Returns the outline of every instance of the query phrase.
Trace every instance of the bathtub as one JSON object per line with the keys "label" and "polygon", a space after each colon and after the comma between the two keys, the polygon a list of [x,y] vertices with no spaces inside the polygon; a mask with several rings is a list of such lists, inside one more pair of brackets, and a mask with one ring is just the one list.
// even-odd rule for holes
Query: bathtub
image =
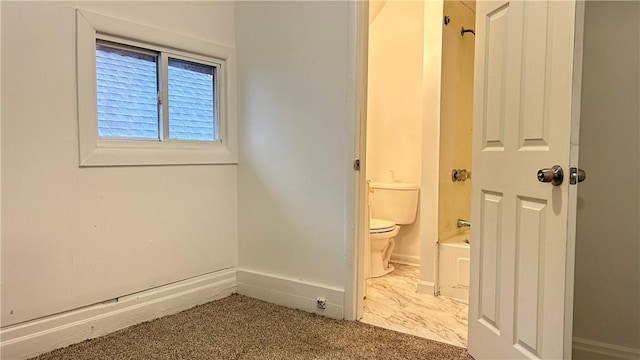
{"label": "bathtub", "polygon": [[440,241],[438,248],[438,282],[437,286],[440,295],[451,297],[467,302],[469,294],[470,260],[470,246],[468,242],[469,238],[469,230]]}

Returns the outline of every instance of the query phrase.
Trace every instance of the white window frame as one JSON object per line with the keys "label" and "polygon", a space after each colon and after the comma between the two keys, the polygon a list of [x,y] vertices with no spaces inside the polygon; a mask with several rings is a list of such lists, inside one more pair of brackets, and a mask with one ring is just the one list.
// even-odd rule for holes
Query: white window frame
{"label": "white window frame", "polygon": [[[102,15],[83,10],[76,9],[76,27],[77,88],[79,139],[79,163],[81,167],[102,166],[172,165],[199,164],[237,164],[237,139],[235,65],[235,50],[229,47]],[[214,141],[200,141],[174,140],[162,136],[162,140],[103,139],[98,136],[96,63],[96,43],[100,40],[161,52],[162,62],[172,58],[216,66],[217,83],[218,139]],[[166,120],[168,92],[162,90],[162,112]],[[164,66],[159,74],[161,81],[166,82],[168,70]],[[165,119],[160,130],[167,134],[168,123]]]}

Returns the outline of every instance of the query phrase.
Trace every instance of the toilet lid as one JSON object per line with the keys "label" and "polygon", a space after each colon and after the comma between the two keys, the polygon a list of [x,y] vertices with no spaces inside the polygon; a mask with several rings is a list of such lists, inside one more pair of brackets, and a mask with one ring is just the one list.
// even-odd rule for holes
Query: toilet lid
{"label": "toilet lid", "polygon": [[396,224],[392,221],[381,219],[377,219],[373,218],[371,219],[370,220],[370,232],[379,233],[384,232],[391,231],[395,228]]}

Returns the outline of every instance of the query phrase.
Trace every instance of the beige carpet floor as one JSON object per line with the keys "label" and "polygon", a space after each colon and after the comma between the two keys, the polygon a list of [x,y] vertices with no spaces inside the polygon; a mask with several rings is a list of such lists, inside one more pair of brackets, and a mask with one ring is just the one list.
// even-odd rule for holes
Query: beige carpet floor
{"label": "beige carpet floor", "polygon": [[466,359],[471,359],[465,349],[352,321],[339,321],[279,306],[240,295],[233,295],[226,298],[199,306],[180,313],[130,327],[99,338],[90,340],[35,357],[39,360],[68,359],[78,360],[137,359]]}

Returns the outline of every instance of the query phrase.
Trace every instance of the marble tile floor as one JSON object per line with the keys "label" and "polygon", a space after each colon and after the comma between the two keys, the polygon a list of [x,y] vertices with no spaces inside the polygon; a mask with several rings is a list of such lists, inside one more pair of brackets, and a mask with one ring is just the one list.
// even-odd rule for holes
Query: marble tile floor
{"label": "marble tile floor", "polygon": [[467,347],[467,322],[468,306],[465,302],[455,299],[442,296],[435,297],[429,294],[421,294],[416,291],[419,274],[419,267],[394,263],[395,270],[389,274],[378,278],[372,278],[367,281],[367,296],[364,302],[364,310],[361,322],[446,343],[463,347]]}

